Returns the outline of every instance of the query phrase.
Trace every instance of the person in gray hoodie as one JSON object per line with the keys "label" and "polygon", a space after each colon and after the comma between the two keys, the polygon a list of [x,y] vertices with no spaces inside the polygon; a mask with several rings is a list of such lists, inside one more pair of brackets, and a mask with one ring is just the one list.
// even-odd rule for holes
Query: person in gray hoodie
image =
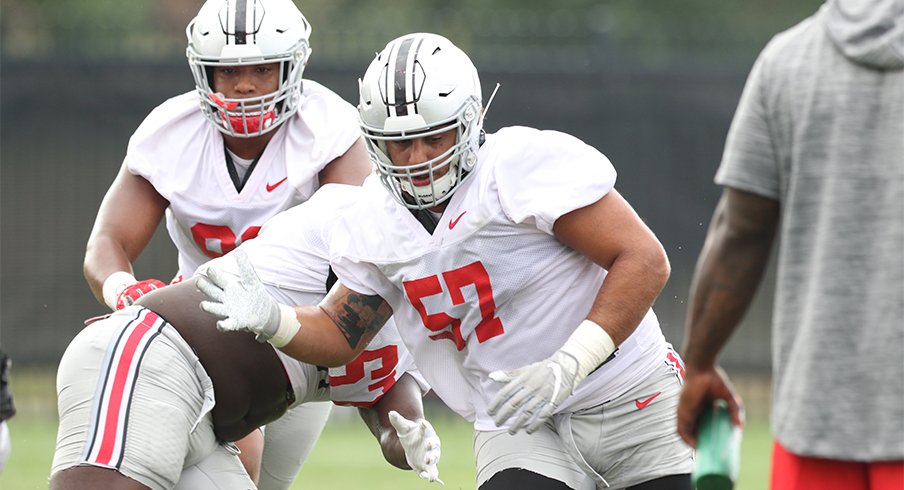
{"label": "person in gray hoodie", "polygon": [[726,400],[735,424],[741,425],[740,399],[715,360],[744,315],[767,266],[775,237],[779,237],[773,319],[772,489],[904,489],[904,196],[904,0],[829,0],[812,16],[774,37],[759,56],[744,87],[714,182],[725,187],[713,217],[692,281],[683,355],[687,376],[678,408],[678,432],[687,443],[696,447],[698,418],[704,407],[718,398]]}

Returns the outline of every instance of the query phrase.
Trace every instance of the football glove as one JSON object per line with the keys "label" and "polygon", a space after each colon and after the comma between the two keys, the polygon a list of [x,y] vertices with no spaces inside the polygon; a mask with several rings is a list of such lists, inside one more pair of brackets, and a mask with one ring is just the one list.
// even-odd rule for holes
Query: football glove
{"label": "football glove", "polygon": [[152,291],[167,285],[158,279],[149,279],[138,281],[130,273],[123,271],[119,271],[110,275],[104,282],[102,290],[105,303],[113,310],[119,310],[131,305],[142,296]]}
{"label": "football glove", "polygon": [[421,419],[415,422],[407,419],[395,411],[389,411],[389,419],[396,431],[405,453],[408,464],[417,473],[420,478],[433,482],[444,483],[439,477],[439,471],[437,466],[441,452],[441,442],[430,422],[425,419]]}
{"label": "football glove", "polygon": [[254,333],[259,342],[269,342],[276,347],[283,347],[294,337],[300,327],[293,307],[280,304],[269,296],[263,284],[258,277],[246,253],[242,249],[233,252],[239,271],[239,278],[219,272],[213,267],[207,268],[206,275],[199,275],[197,286],[209,299],[200,303],[201,309],[219,318],[217,328],[221,331],[245,331]]}
{"label": "football glove", "polygon": [[157,279],[146,279],[126,287],[122,291],[117,297],[116,309],[119,310],[131,305],[142,296],[156,289],[166,286],[166,284]]}
{"label": "football glove", "polygon": [[584,320],[561,348],[548,358],[511,371],[493,371],[489,376],[492,380],[506,384],[498,392],[488,407],[488,413],[499,427],[512,420],[509,430],[511,435],[524,428],[528,434],[543,426],[559,405],[572,394],[581,381],[606,360],[616,349],[611,338],[599,325],[589,320]]}

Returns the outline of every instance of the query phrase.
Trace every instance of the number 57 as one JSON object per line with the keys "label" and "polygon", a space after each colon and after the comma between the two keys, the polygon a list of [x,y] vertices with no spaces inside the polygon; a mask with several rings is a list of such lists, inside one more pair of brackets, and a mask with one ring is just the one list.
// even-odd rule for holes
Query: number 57
{"label": "number 57", "polygon": [[[505,332],[501,320],[494,315],[496,307],[489,275],[481,262],[477,261],[463,267],[442,273],[442,280],[445,284],[453,306],[463,304],[465,300],[462,290],[465,286],[473,285],[477,291],[481,320],[474,329],[478,342],[482,343]],[[452,317],[443,312],[431,314],[428,313],[422,299],[426,297],[444,293],[443,285],[438,274],[403,283],[406,294],[410,302],[418,312],[426,328],[435,333],[428,337],[433,340],[448,339],[453,341],[460,352],[465,346],[465,340],[461,332],[461,319]]]}

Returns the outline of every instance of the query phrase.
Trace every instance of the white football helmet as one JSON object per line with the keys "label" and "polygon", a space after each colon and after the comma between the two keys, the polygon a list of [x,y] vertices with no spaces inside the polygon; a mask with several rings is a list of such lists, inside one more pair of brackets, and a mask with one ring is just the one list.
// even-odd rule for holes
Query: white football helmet
{"label": "white football helmet", "polygon": [[[301,101],[302,74],[310,54],[309,39],[312,27],[291,0],[208,0],[186,28],[188,44],[186,53],[200,99],[202,112],[222,133],[237,137],[255,137],[271,131],[297,111]],[[220,66],[255,65],[276,62],[280,64],[279,87],[276,91],[259,97],[247,98],[226,98],[211,87],[212,67]]]}
{"label": "white football helmet", "polygon": [[[475,67],[467,55],[447,39],[436,34],[416,33],[403,36],[392,41],[376,56],[359,82],[360,94],[359,110],[360,122],[371,158],[375,163],[383,184],[401,204],[411,209],[431,208],[447,200],[466,175],[476,164],[482,129],[482,99],[480,81]],[[452,148],[435,158],[416,165],[407,166],[392,164],[386,149],[386,141],[419,138],[444,132],[452,129],[457,129],[457,139]],[[413,178],[429,177],[429,183],[415,186]],[[446,174],[438,176],[447,167]]]}

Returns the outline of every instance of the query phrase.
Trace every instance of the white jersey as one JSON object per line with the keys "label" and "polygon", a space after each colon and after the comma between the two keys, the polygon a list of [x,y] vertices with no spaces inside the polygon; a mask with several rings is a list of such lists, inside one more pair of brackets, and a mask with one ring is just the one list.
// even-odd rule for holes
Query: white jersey
{"label": "white jersey", "polygon": [[[259,277],[272,297],[285,304],[293,305],[316,304],[326,295],[329,272],[328,251],[330,225],[335,223],[338,215],[350,207],[363,191],[361,187],[328,183],[307,202],[276,215],[263,226],[257,238],[241,245],[240,249],[247,253]],[[332,400],[335,404],[369,407],[378,401],[406,371],[410,373],[426,391],[426,385],[415,369],[412,357],[402,343],[393,321],[391,319],[358,357],[346,366],[329,369],[327,387],[327,374],[308,364],[302,363],[277,350],[291,381],[298,403],[307,401]],[[198,272],[203,272],[209,267],[236,275],[239,269],[231,253],[202,265]]]}
{"label": "white jersey", "polygon": [[346,152],[360,136],[356,110],[332,91],[313,81],[305,80],[302,104],[298,112],[279,127],[239,193],[228,172],[223,136],[201,113],[197,93],[193,91],[170,99],[153,110],[135,132],[129,142],[126,159],[129,171],[148,180],[169,203],[166,218],[168,232],[178,251],[179,272],[187,278],[204,262],[227,253],[241,243],[256,236],[261,225],[273,215],[308,199],[319,186],[318,173],[329,163]]}
{"label": "white jersey", "polygon": [[[498,429],[485,409],[501,386],[487,377],[493,370],[511,370],[546,358],[561,347],[587,315],[607,272],[554,238],[551,228],[561,215],[598,201],[613,188],[617,173],[604,155],[573,137],[557,132],[513,127],[488,135],[478,154],[479,163],[454,194],[431,235],[408,210],[395,201],[374,176],[364,183],[365,197],[334,227],[330,252],[332,266],[343,284],[359,293],[380,295],[392,305],[397,326],[421,373],[448,406],[473,423],[478,431]],[[666,354],[666,343],[651,309],[632,336],[620,346],[614,358],[590,375],[558,409],[567,411],[596,406],[623,393],[649,375]]]}

